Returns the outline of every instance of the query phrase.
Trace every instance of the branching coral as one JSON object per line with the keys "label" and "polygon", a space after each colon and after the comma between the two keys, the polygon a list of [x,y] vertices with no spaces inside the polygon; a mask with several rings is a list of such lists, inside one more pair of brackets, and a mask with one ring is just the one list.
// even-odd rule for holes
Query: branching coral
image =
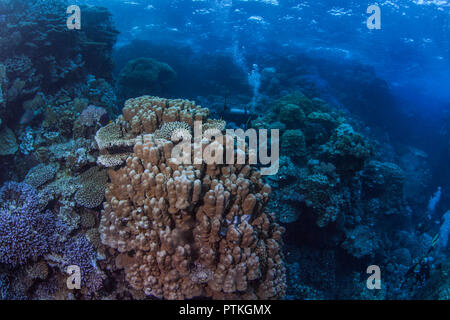
{"label": "branching coral", "polygon": [[379,211],[385,214],[400,214],[404,209],[403,188],[405,179],[405,175],[402,169],[398,166],[392,163],[384,163],[376,161],[369,161],[362,172],[363,191],[363,195],[366,199],[379,198]]}
{"label": "branching coral", "polygon": [[54,231],[55,220],[53,214],[49,212],[41,212],[39,208],[39,201],[36,190],[27,184],[12,182],[8,182],[0,190],[0,263],[5,263],[14,266],[20,265],[47,252],[51,243],[51,236]]}
{"label": "branching coral", "polygon": [[64,266],[76,265],[80,268],[81,274],[81,286],[86,289],[88,293],[97,291],[103,284],[104,276],[102,272],[100,272],[96,266],[96,252],[93,246],[85,236],[80,235],[70,240],[65,245],[62,255],[63,255]]}

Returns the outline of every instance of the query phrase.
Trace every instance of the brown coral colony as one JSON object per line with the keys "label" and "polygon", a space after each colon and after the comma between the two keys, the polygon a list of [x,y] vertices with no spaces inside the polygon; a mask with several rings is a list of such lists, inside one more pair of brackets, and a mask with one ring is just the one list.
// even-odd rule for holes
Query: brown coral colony
{"label": "brown coral colony", "polygon": [[[175,144],[158,131],[166,123],[182,122],[192,127],[195,120],[208,121],[209,110],[185,100],[169,100],[148,96],[127,100],[122,116],[113,125],[123,130],[117,140],[133,141],[134,145],[121,167],[109,169],[110,182],[107,187],[100,227],[101,241],[106,245],[116,250],[116,267],[124,269],[127,281],[134,289],[141,290],[148,296],[169,299],[183,299],[197,297],[209,297],[215,299],[276,299],[285,296],[285,267],[282,250],[282,236],[284,229],[274,222],[272,215],[266,212],[265,206],[269,198],[270,187],[262,182],[259,172],[248,165],[203,164],[193,165],[178,164],[171,157],[171,152]],[[224,125],[220,122],[210,122],[217,127]]]}

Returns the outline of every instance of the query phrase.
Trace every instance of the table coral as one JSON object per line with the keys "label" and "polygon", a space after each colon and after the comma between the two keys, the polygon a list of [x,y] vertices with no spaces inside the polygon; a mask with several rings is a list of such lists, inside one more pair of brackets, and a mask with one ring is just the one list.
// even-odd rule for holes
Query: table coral
{"label": "table coral", "polygon": [[75,200],[77,204],[86,208],[96,208],[103,202],[104,196],[107,180],[107,175],[105,170],[101,170],[97,167],[93,167],[82,173],[78,178],[79,187],[75,195]]}

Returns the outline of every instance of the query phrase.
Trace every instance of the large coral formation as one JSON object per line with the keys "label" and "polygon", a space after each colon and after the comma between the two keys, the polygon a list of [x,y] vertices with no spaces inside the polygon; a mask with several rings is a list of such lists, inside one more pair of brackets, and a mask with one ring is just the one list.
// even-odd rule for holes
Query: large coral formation
{"label": "large coral formation", "polygon": [[[415,216],[405,199],[405,195],[419,203],[418,190],[423,190],[427,175],[426,155],[417,150],[406,150],[406,156],[394,155],[391,149],[383,147],[365,127],[350,115],[315,98],[310,100],[300,92],[283,97],[274,103],[270,112],[252,122],[255,127],[279,127],[281,132],[281,146],[280,169],[277,175],[266,178],[274,190],[269,207],[276,212],[279,221],[290,224],[287,229],[288,241],[296,241],[302,253],[288,255],[288,265],[303,268],[300,272],[303,276],[289,282],[291,294],[297,297],[350,297],[354,299],[373,299],[397,297],[408,298],[421,296],[420,290],[406,290],[401,284],[407,280],[419,288],[424,287],[430,262],[429,256],[437,256],[432,250],[430,234],[414,228]],[[348,268],[350,261],[365,263],[368,259],[376,257],[379,265],[389,271],[383,289],[377,294],[357,293],[347,285],[327,281],[333,287],[324,289],[321,284],[315,283],[315,279],[324,279],[322,275],[307,275],[306,268],[314,268],[315,257],[304,259],[304,251],[311,250],[311,246],[329,249],[335,256],[328,261],[335,264],[334,268]],[[362,278],[358,275],[336,270],[335,276],[362,287]],[[413,272],[421,277],[415,278],[410,272],[418,261],[421,268]],[[300,115],[301,120],[291,121],[296,113]],[[333,279],[327,274],[326,279]]]}
{"label": "large coral formation", "polygon": [[351,125],[347,124],[341,124],[335,131],[327,143],[321,146],[322,151],[326,156],[328,158],[333,159],[338,169],[353,172],[361,170],[366,160],[371,156],[372,152],[370,144],[367,141],[361,134],[355,132]]}
{"label": "large coral formation", "polygon": [[[44,126],[55,129],[70,137],[74,119],[72,111],[66,109],[66,103],[56,104],[48,99],[48,95],[53,94],[63,88],[71,90],[81,82],[85,81],[89,74],[97,76],[99,81],[106,82],[101,78],[112,79],[112,69],[111,52],[118,33],[114,28],[108,9],[91,6],[82,6],[84,25],[82,29],[73,31],[67,29],[66,20],[67,3],[63,0],[40,1],[0,1],[0,11],[3,15],[0,19],[0,119],[14,122],[20,118],[20,124],[28,124],[43,114],[48,120]],[[112,86],[99,90],[96,94],[104,97],[111,96]],[[105,84],[96,84],[92,89],[100,85],[104,88]],[[102,106],[111,102],[103,101]],[[81,89],[76,89],[80,93]]]}
{"label": "large coral formation", "polygon": [[156,139],[152,133],[166,121],[183,120],[190,124],[195,119],[206,118],[207,112],[188,101],[159,99],[148,97],[141,97],[128,102],[123,118],[135,133],[148,133],[139,137],[132,155],[127,158],[125,167],[108,171],[112,182],[108,185],[100,229],[103,243],[119,251],[115,265],[125,269],[126,277],[134,289],[142,290],[148,295],[170,299],[205,297],[234,299],[239,298],[281,298],[285,291],[285,270],[281,248],[281,236],[283,231],[265,211],[271,187],[264,185],[258,172],[247,165],[176,165],[171,153],[175,143],[165,139]]}
{"label": "large coral formation", "polygon": [[196,105],[191,101],[179,99],[174,99],[170,100],[151,96],[142,96],[142,97],[126,100],[123,112],[123,116],[117,120],[124,121],[128,125],[129,131],[136,135],[144,133],[152,133],[161,128],[164,123],[177,121],[187,123],[191,128],[194,127],[194,121],[206,121],[209,115],[209,110]]}

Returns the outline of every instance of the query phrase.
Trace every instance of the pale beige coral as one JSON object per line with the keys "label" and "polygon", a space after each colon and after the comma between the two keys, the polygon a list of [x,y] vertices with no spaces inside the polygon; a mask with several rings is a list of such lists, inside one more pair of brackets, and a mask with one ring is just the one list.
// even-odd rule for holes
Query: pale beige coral
{"label": "pale beige coral", "polygon": [[161,127],[163,123],[179,121],[186,123],[192,128],[196,120],[202,121],[207,119],[209,115],[209,110],[195,105],[195,103],[190,101],[181,99],[171,100],[149,96],[143,96],[137,98],[126,100],[123,112],[123,119],[129,126],[131,131],[137,135],[145,133],[152,133]]}
{"label": "pale beige coral", "polygon": [[[156,138],[151,134],[138,137],[132,156],[127,159],[124,168],[108,171],[112,182],[108,185],[100,227],[101,239],[104,244],[116,249],[120,253],[116,259],[116,267],[125,269],[126,278],[133,288],[144,291],[148,295],[169,299],[185,299],[199,296],[217,299],[268,299],[281,298],[285,291],[285,269],[281,247],[283,228],[274,223],[273,217],[264,211],[271,188],[263,184],[259,172],[247,165],[179,165],[171,157],[174,142]],[[164,117],[174,122],[182,109],[165,113],[163,108],[153,100],[155,123]],[[131,122],[139,111],[124,110],[124,118]],[[141,125],[146,126],[153,122],[149,121]],[[166,105],[166,100],[160,103]]]}
{"label": "pale beige coral", "polygon": [[131,152],[130,147],[134,145],[134,138],[142,134],[146,134],[158,132],[158,136],[169,140],[174,132],[178,132],[178,137],[175,141],[183,139],[186,135],[190,135],[195,121],[203,121],[207,119],[209,115],[209,110],[196,105],[191,101],[179,99],[173,100],[149,96],[142,96],[142,97],[126,100],[122,115],[114,122],[98,130],[95,138],[100,150],[100,155],[97,160],[97,164],[107,167],[114,167],[123,164],[124,160]]}
{"label": "pale beige coral", "polygon": [[126,159],[130,154],[128,153],[118,153],[116,154],[106,154],[100,155],[97,159],[97,164],[108,168],[111,167],[119,166],[119,165],[123,164]]}

